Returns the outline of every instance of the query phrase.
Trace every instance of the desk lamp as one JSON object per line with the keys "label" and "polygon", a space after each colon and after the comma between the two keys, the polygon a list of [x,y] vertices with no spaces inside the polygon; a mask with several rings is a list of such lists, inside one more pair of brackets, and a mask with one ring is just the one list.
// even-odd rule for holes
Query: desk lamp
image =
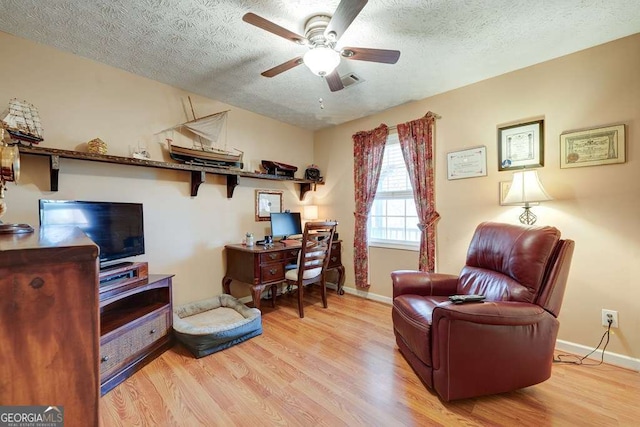
{"label": "desk lamp", "polygon": [[314,220],[318,219],[318,206],[316,205],[305,205],[303,208],[303,215],[305,220]]}

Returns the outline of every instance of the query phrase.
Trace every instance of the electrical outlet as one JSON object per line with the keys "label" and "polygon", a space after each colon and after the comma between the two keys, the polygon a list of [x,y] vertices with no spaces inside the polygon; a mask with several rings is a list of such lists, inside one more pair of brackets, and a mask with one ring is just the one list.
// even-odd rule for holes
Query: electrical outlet
{"label": "electrical outlet", "polygon": [[608,327],[609,323],[608,324],[609,319],[612,321],[611,326],[611,328],[618,328],[618,312],[613,310],[602,309],[602,325],[606,327]]}

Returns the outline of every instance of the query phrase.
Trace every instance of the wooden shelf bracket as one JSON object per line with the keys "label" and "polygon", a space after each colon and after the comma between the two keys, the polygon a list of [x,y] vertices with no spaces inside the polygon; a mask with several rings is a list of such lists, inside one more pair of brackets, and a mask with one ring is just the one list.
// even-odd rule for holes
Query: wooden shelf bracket
{"label": "wooden shelf bracket", "polygon": [[307,192],[312,190],[316,192],[316,184],[318,183],[301,183],[300,186],[300,193],[299,197],[301,201],[305,199],[304,198]]}
{"label": "wooden shelf bracket", "polygon": [[50,169],[50,185],[51,191],[58,191],[59,176],[60,164],[60,159],[58,155],[52,155],[49,157]]}
{"label": "wooden shelf bracket", "polygon": [[191,171],[191,195],[192,197],[196,197],[198,192],[199,187],[202,183],[206,182],[206,172],[202,171]]}
{"label": "wooden shelf bracket", "polygon": [[227,182],[227,198],[232,198],[234,193],[235,187],[239,185],[239,176],[235,175],[228,175],[226,176]]}

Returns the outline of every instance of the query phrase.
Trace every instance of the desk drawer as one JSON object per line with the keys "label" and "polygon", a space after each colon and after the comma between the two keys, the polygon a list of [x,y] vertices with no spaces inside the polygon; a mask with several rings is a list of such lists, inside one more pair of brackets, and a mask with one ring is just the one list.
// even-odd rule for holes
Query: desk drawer
{"label": "desk drawer", "polygon": [[297,263],[298,256],[300,249],[290,249],[288,250],[283,252],[283,259],[287,262],[284,264]]}
{"label": "desk drawer", "polygon": [[340,243],[333,243],[332,246],[330,257],[328,265],[328,268],[331,268],[336,267],[342,265],[341,260],[341,247]]}
{"label": "desk drawer", "polygon": [[259,255],[260,259],[260,265],[263,265],[269,263],[280,261],[283,259],[285,252],[281,251],[276,251],[278,252],[271,252],[263,253]]}
{"label": "desk drawer", "polygon": [[274,263],[267,265],[261,266],[261,283],[267,283],[271,282],[284,281],[284,263]]}
{"label": "desk drawer", "polygon": [[128,331],[110,341],[103,344],[100,348],[100,375],[102,379],[121,367],[128,362],[131,358],[136,356],[139,352],[166,335],[170,327],[169,318],[171,314],[168,307],[155,316],[145,320]]}

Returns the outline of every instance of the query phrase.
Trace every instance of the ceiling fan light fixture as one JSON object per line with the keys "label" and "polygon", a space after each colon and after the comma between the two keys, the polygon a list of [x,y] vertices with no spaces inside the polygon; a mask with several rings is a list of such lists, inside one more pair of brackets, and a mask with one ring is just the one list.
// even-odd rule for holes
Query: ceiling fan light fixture
{"label": "ceiling fan light fixture", "polygon": [[306,66],[315,74],[319,76],[324,76],[329,74],[340,64],[340,54],[329,47],[325,46],[317,46],[305,53],[303,60]]}

